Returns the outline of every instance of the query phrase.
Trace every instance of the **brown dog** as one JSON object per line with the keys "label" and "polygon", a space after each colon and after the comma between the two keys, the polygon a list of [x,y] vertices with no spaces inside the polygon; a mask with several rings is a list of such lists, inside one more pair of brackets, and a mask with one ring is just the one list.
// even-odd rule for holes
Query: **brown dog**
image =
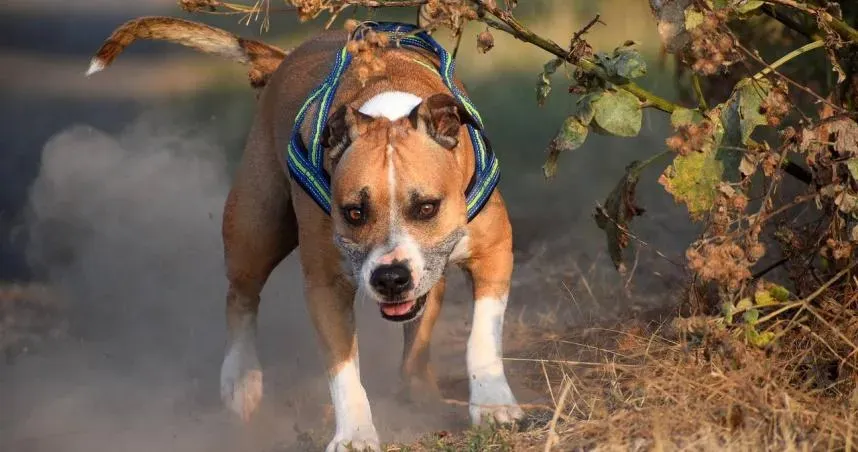
{"label": "brown dog", "polygon": [[[227,406],[246,419],[256,410],[262,395],[262,376],[255,346],[259,295],[271,271],[299,244],[308,309],[327,360],[329,385],[336,416],[336,433],[326,450],[380,449],[367,396],[360,380],[354,310],[356,296],[375,300],[384,319],[403,322],[405,344],[401,369],[404,382],[414,397],[439,393],[429,361],[430,335],[442,305],[445,269],[450,263],[462,267],[472,280],[475,303],[472,329],[467,344],[467,363],[470,386],[470,412],[473,423],[514,421],[523,415],[505,377],[501,355],[502,328],[513,264],[511,229],[502,197],[496,189],[478,215],[468,222],[464,192],[475,170],[475,157],[465,124],[472,119],[438,76],[439,60],[430,52],[392,47],[379,53],[387,70],[363,83],[352,66],[345,71],[335,95],[325,133],[324,167],[331,176],[331,212],[324,212],[287,171],[284,157],[298,112],[312,90],[328,75],[335,57],[347,43],[347,32],[325,32],[303,43],[284,58],[263,89],[244,153],[225,205],[223,235],[229,290],[227,296],[228,343],[221,373],[221,393]],[[305,143],[310,139],[310,127],[305,120],[301,135]],[[238,37],[222,41],[238,50]],[[97,70],[105,66],[97,57],[92,66]],[[195,43],[206,37],[194,35]]]}

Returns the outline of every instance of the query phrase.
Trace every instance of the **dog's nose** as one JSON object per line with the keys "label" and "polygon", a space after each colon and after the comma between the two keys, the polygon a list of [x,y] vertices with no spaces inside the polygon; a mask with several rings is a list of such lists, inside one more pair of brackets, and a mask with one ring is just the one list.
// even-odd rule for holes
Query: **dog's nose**
{"label": "dog's nose", "polygon": [[370,283],[374,289],[383,295],[390,297],[394,297],[401,294],[412,287],[411,273],[408,267],[402,264],[391,264],[389,265],[379,265],[372,273],[370,279]]}

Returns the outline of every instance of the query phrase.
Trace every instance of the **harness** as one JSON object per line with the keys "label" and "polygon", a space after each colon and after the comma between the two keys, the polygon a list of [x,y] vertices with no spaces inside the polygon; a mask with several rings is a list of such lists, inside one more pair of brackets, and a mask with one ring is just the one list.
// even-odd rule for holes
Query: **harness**
{"label": "harness", "polygon": [[[331,199],[330,176],[323,167],[323,152],[321,140],[327,121],[333,99],[342,76],[353,58],[344,46],[337,55],[332,68],[325,80],[310,94],[297,114],[288,148],[287,161],[288,169],[293,178],[327,214],[331,215]],[[439,75],[452,94],[465,108],[478,125],[466,124],[475,155],[475,171],[465,191],[467,206],[467,217],[469,222],[478,214],[497,185],[499,178],[499,167],[498,162],[483,131],[483,122],[472,102],[453,84],[454,63],[447,51],[428,34],[414,25],[390,22],[366,23],[364,29],[368,27],[376,31],[390,33],[392,44],[401,47],[413,47],[432,52],[440,59]],[[311,121],[310,147],[306,147],[301,136],[301,127],[306,120]],[[308,112],[313,104],[318,104],[316,117],[308,117]],[[362,33],[355,33],[352,39],[362,39]]]}

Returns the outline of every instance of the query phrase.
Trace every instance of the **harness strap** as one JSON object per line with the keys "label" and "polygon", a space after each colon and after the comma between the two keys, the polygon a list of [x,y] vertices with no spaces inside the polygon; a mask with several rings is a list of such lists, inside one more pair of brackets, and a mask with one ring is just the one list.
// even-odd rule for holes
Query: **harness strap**
{"label": "harness strap", "polygon": [[[331,215],[331,200],[330,177],[323,167],[323,152],[321,140],[332,103],[342,76],[353,58],[344,46],[336,56],[332,69],[326,78],[308,97],[297,114],[287,154],[287,166],[293,177],[324,211]],[[483,123],[478,111],[470,100],[454,83],[454,62],[446,50],[429,35],[414,25],[388,22],[365,24],[374,30],[391,34],[391,41],[394,45],[416,47],[433,53],[440,58],[439,76],[453,95],[474,119],[477,125],[467,124],[475,155],[475,171],[465,192],[467,204],[467,217],[470,222],[482,209],[499,181],[499,164],[483,131]],[[316,116],[312,121],[309,151],[305,146],[301,136],[301,128],[313,103],[318,105]],[[351,39],[362,39],[362,27]]]}

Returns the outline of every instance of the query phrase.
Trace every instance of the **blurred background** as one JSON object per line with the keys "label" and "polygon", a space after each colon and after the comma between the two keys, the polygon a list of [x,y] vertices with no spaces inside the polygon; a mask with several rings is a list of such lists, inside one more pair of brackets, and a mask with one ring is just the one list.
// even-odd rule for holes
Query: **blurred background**
{"label": "blurred background", "polygon": [[[136,42],[107,70],[89,78],[83,76],[92,54],[118,24],[143,15],[169,15],[197,20],[289,49],[323,26],[324,19],[300,25],[292,13],[272,14],[269,32],[260,32],[260,23],[239,24],[240,16],[187,15],[172,0],[107,1],[11,0],[0,7],[0,272],[7,312],[12,300],[26,300],[35,307],[5,316],[4,359],[0,359],[0,451],[102,450],[288,450],[331,426],[326,383],[305,312],[297,260],[293,255],[277,269],[263,294],[259,342],[267,390],[261,411],[252,424],[243,428],[220,407],[218,379],[223,343],[224,278],[220,229],[222,205],[253,114],[255,99],[244,67],[167,43]],[[614,271],[592,213],[622,176],[627,163],[661,152],[669,129],[668,116],[646,109],[641,136],[629,139],[592,135],[580,150],[561,156],[557,178],[549,182],[542,176],[545,148],[574,104],[563,67],[553,78],[554,90],[544,108],[536,106],[535,85],[548,53],[494,31],[496,47],[484,56],[476,50],[476,36],[483,28],[474,22],[466,28],[456,67],[482,115],[502,166],[501,188],[514,222],[517,264],[508,320],[507,355],[516,354],[515,328],[584,328],[672,306],[668,293],[677,286],[680,268],[651,252],[656,248],[677,263],[695,232],[684,213],[655,181],[666,163],[648,168],[639,186],[639,202],[648,212],[633,225],[638,237],[651,245],[639,248],[631,278],[622,278]],[[597,13],[603,21],[586,36],[596,51],[610,51],[627,40],[637,40],[650,68],[641,85],[668,99],[677,99],[672,63],[660,61],[658,38],[647,0],[533,0],[519,4],[516,16],[536,32],[563,45]],[[358,306],[364,378],[383,440],[410,439],[433,429],[460,428],[468,415],[464,409],[419,413],[392,398],[402,337],[397,327],[383,322],[372,306]],[[450,395],[465,399],[464,348],[471,303],[460,276],[454,274],[435,343],[435,360]],[[376,12],[375,19],[414,21],[416,10]],[[521,386],[524,402],[540,395]],[[443,30],[438,37],[450,49],[451,39]]]}

